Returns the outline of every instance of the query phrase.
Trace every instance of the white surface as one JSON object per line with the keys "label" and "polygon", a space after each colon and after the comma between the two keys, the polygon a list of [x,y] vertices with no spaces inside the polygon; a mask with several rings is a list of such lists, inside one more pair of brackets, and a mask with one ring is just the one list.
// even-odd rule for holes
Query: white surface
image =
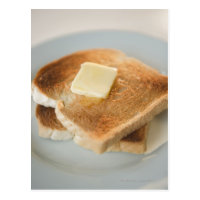
{"label": "white surface", "polygon": [[168,10],[32,10],[31,19],[31,28],[32,26],[31,34],[32,46],[36,45],[47,40],[63,35],[76,32],[92,30],[110,29],[119,30],[129,30],[139,32],[168,41]]}

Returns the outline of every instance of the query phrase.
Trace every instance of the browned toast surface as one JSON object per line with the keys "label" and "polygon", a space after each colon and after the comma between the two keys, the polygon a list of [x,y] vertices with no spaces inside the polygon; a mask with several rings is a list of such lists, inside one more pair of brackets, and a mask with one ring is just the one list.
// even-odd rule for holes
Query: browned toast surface
{"label": "browned toast surface", "polygon": [[127,136],[123,138],[118,142],[114,144],[110,147],[109,146],[108,151],[114,151],[119,152],[119,151],[131,153],[140,154],[145,153],[147,149],[147,141],[148,127],[149,125],[147,124],[145,125],[139,129],[138,129],[132,133]]}
{"label": "browned toast surface", "polygon": [[[108,151],[113,151],[120,152],[118,151],[133,153],[140,154],[145,152],[146,150],[146,143],[147,129],[147,125],[146,125],[141,128],[137,130],[125,137],[121,140],[115,144],[112,145]],[[49,129],[58,130],[66,130],[66,129],[60,122],[56,117],[55,110],[54,108],[46,107],[45,107],[41,105],[37,105],[36,108],[36,114],[38,121],[39,119],[38,124],[39,122],[41,127],[42,126],[46,127],[47,132]],[[43,133],[43,135],[48,135],[44,133]]]}
{"label": "browned toast surface", "polygon": [[37,118],[40,122],[42,125],[46,127],[55,130],[53,129],[62,130],[66,130],[66,129],[57,118],[55,113],[55,109],[50,107],[45,107],[41,105],[38,105],[37,104],[35,113]]}
{"label": "browned toast surface", "polygon": [[36,75],[36,76],[33,81],[34,86],[35,86],[44,94],[53,99],[58,100],[62,97],[61,96],[68,92],[70,86],[69,83],[71,83],[76,75],[80,68],[80,65],[85,62],[94,62],[110,66],[115,66],[122,60],[125,55],[120,51],[109,49],[96,49],[94,50],[80,51],[64,57],[58,60],[56,60],[46,65],[40,69]]}
{"label": "browned toast surface", "polygon": [[123,141],[128,143],[129,142],[134,143],[141,142],[143,141],[145,137],[145,133],[146,131],[147,125],[144,126],[134,132],[137,134],[130,134],[127,136],[121,139],[123,140]]}
{"label": "browned toast surface", "polygon": [[[66,128],[70,128],[67,125],[76,127],[75,133],[82,138],[88,138],[87,144],[94,144],[87,147],[97,152],[103,152],[107,148],[121,139],[150,121],[158,113],[167,108],[168,96],[168,78],[150,67],[133,58],[130,58],[118,50],[106,49],[95,49],[77,52],[68,56],[66,56],[47,65],[38,72],[33,82],[34,85],[43,93],[49,97],[58,100],[64,100],[57,103],[56,114],[58,118]],[[79,70],[80,65],[85,62],[93,62],[117,68],[118,72],[115,82],[107,99],[97,102],[83,96],[71,93],[70,89],[71,83]],[[70,121],[71,123],[64,124],[65,121]],[[86,145],[85,141],[82,146]],[[69,101],[69,96],[71,100]]]}

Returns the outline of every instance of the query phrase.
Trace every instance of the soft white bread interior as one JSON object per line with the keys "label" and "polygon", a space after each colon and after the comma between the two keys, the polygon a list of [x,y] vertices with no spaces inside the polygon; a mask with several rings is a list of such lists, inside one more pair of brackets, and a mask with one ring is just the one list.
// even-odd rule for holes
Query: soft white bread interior
{"label": "soft white bread interior", "polygon": [[39,90],[40,89],[33,84],[32,85],[32,96],[35,103],[48,107],[56,108],[54,107],[56,107],[56,103],[57,101],[47,96]]}

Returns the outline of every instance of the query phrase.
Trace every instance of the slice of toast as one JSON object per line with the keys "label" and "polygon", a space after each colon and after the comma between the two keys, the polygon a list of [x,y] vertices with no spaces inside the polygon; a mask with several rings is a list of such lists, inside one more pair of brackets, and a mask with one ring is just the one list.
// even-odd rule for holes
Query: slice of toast
{"label": "slice of toast", "polygon": [[[163,110],[167,108],[168,104],[168,78],[150,67],[135,59],[128,57],[120,51],[109,49],[92,49],[94,50],[81,51],[62,58],[47,65],[40,69],[35,78],[32,85],[33,91],[37,89],[39,93],[54,101],[54,106],[56,106],[56,113],[57,117],[66,128],[75,135],[74,140],[75,142],[84,147],[92,150],[98,153],[102,153],[115,143],[119,141],[130,133],[138,129],[150,121],[152,118]],[[70,90],[71,83],[79,70],[80,65],[85,62],[92,62],[118,68],[118,73],[115,82],[107,99],[100,101],[100,102],[95,99],[87,98],[81,95],[73,94]]]}
{"label": "slice of toast", "polygon": [[73,136],[60,122],[57,118],[55,114],[55,109],[50,107],[46,107],[39,105],[36,106],[36,110],[35,112],[38,123],[39,132],[39,136],[45,138],[49,138],[53,140],[67,140],[73,138]]}
{"label": "slice of toast", "polygon": [[147,148],[147,137],[149,124],[145,124],[144,126],[139,129],[138,129],[127,136],[123,138],[118,142],[114,144],[107,149],[108,153],[109,151],[118,152],[125,152],[137,154],[142,154],[146,152]]}
{"label": "slice of toast", "polygon": [[[53,140],[64,140],[73,138],[73,134],[70,133],[59,121],[56,117],[55,110],[54,108],[46,107],[45,107],[41,105],[37,105],[36,110],[36,116],[38,123],[39,131],[39,135],[40,137],[49,138]],[[115,144],[110,147],[107,151],[123,152],[127,152],[137,154],[141,154],[145,152],[146,150],[147,126],[148,128],[147,124],[141,128],[135,131]]]}
{"label": "slice of toast", "polygon": [[111,66],[115,66],[122,62],[125,56],[121,51],[110,49],[93,49],[91,50],[80,51],[64,57],[58,60],[53,61],[40,69],[37,73],[32,83],[32,92],[33,100],[38,104],[43,105],[47,107],[56,107],[56,100],[69,100],[68,96],[70,89],[70,85],[80,68],[80,65],[85,62],[92,62],[106,65]]}

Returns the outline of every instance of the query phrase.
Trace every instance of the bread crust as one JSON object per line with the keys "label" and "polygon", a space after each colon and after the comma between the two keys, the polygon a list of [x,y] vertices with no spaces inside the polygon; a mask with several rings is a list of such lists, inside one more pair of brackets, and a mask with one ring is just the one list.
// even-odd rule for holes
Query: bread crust
{"label": "bread crust", "polygon": [[108,150],[109,147],[118,142],[123,138],[125,137],[136,130],[140,128],[152,120],[154,116],[158,114],[162,111],[168,108],[168,96],[166,95],[151,104],[151,106],[147,107],[145,111],[136,117],[131,119],[126,123],[120,125],[120,126],[116,127],[106,134],[108,136],[103,138],[101,137],[91,137],[90,133],[86,132],[79,126],[72,121],[65,115],[61,112],[64,108],[64,105],[62,101],[58,101],[56,109],[55,111],[56,115],[59,120],[67,129],[74,134],[74,142],[83,147],[92,150],[98,154],[100,154]]}
{"label": "bread crust", "polygon": [[[57,117],[66,128],[73,131],[75,134],[75,141],[80,145],[93,150],[98,153],[103,153],[109,147],[140,127],[149,122],[152,118],[163,110],[167,108],[168,104],[168,77],[161,74],[157,71],[137,60],[133,58],[128,57],[123,53],[117,50],[107,49],[95,49],[77,52],[62,58],[51,63],[40,69],[33,81],[34,86],[47,96],[57,101],[56,110]],[[118,74],[109,96],[108,98],[98,103],[89,100],[83,96],[71,93],[70,89],[71,83],[83,62],[93,62],[117,68],[118,70]],[[81,102],[91,102],[86,104]]]}
{"label": "bread crust", "polygon": [[[45,138],[49,138],[53,140],[64,140],[73,138],[74,134],[69,135],[69,131],[63,126],[62,125],[56,117],[54,109],[49,107],[45,107],[41,105],[37,105],[36,108],[36,114],[38,122],[39,134],[39,136]],[[125,152],[137,154],[141,154],[145,152],[146,151],[146,147],[147,129],[148,125],[146,125],[132,133],[115,144],[112,145],[107,151],[121,152]]]}
{"label": "bread crust", "polygon": [[112,49],[92,49],[90,50],[79,51],[69,55],[65,56],[46,65],[39,70],[36,75],[32,83],[34,87],[37,87],[41,93],[45,95],[54,100],[59,100],[67,94],[70,88],[70,84],[73,80],[80,68],[80,65],[85,62],[95,62],[101,64],[105,64],[109,66],[114,66],[121,61],[121,60],[126,55],[120,51]]}
{"label": "bread crust", "polygon": [[57,118],[55,113],[55,109],[50,107],[45,107],[41,105],[37,104],[35,112],[37,118],[43,126],[51,129],[54,130],[54,129],[59,130],[66,130],[66,129]]}
{"label": "bread crust", "polygon": [[45,107],[41,105],[37,105],[36,108],[36,116],[38,123],[38,133],[40,137],[45,138],[49,138],[53,140],[67,140],[73,138],[73,136],[60,122],[57,118],[55,114],[55,108]]}
{"label": "bread crust", "polygon": [[149,125],[150,124],[147,124],[145,125],[139,129],[135,131],[127,136],[123,138],[118,142],[109,147],[107,150],[109,153],[109,151],[114,152],[125,152],[137,154],[142,154],[146,152],[147,146],[147,136]]}

